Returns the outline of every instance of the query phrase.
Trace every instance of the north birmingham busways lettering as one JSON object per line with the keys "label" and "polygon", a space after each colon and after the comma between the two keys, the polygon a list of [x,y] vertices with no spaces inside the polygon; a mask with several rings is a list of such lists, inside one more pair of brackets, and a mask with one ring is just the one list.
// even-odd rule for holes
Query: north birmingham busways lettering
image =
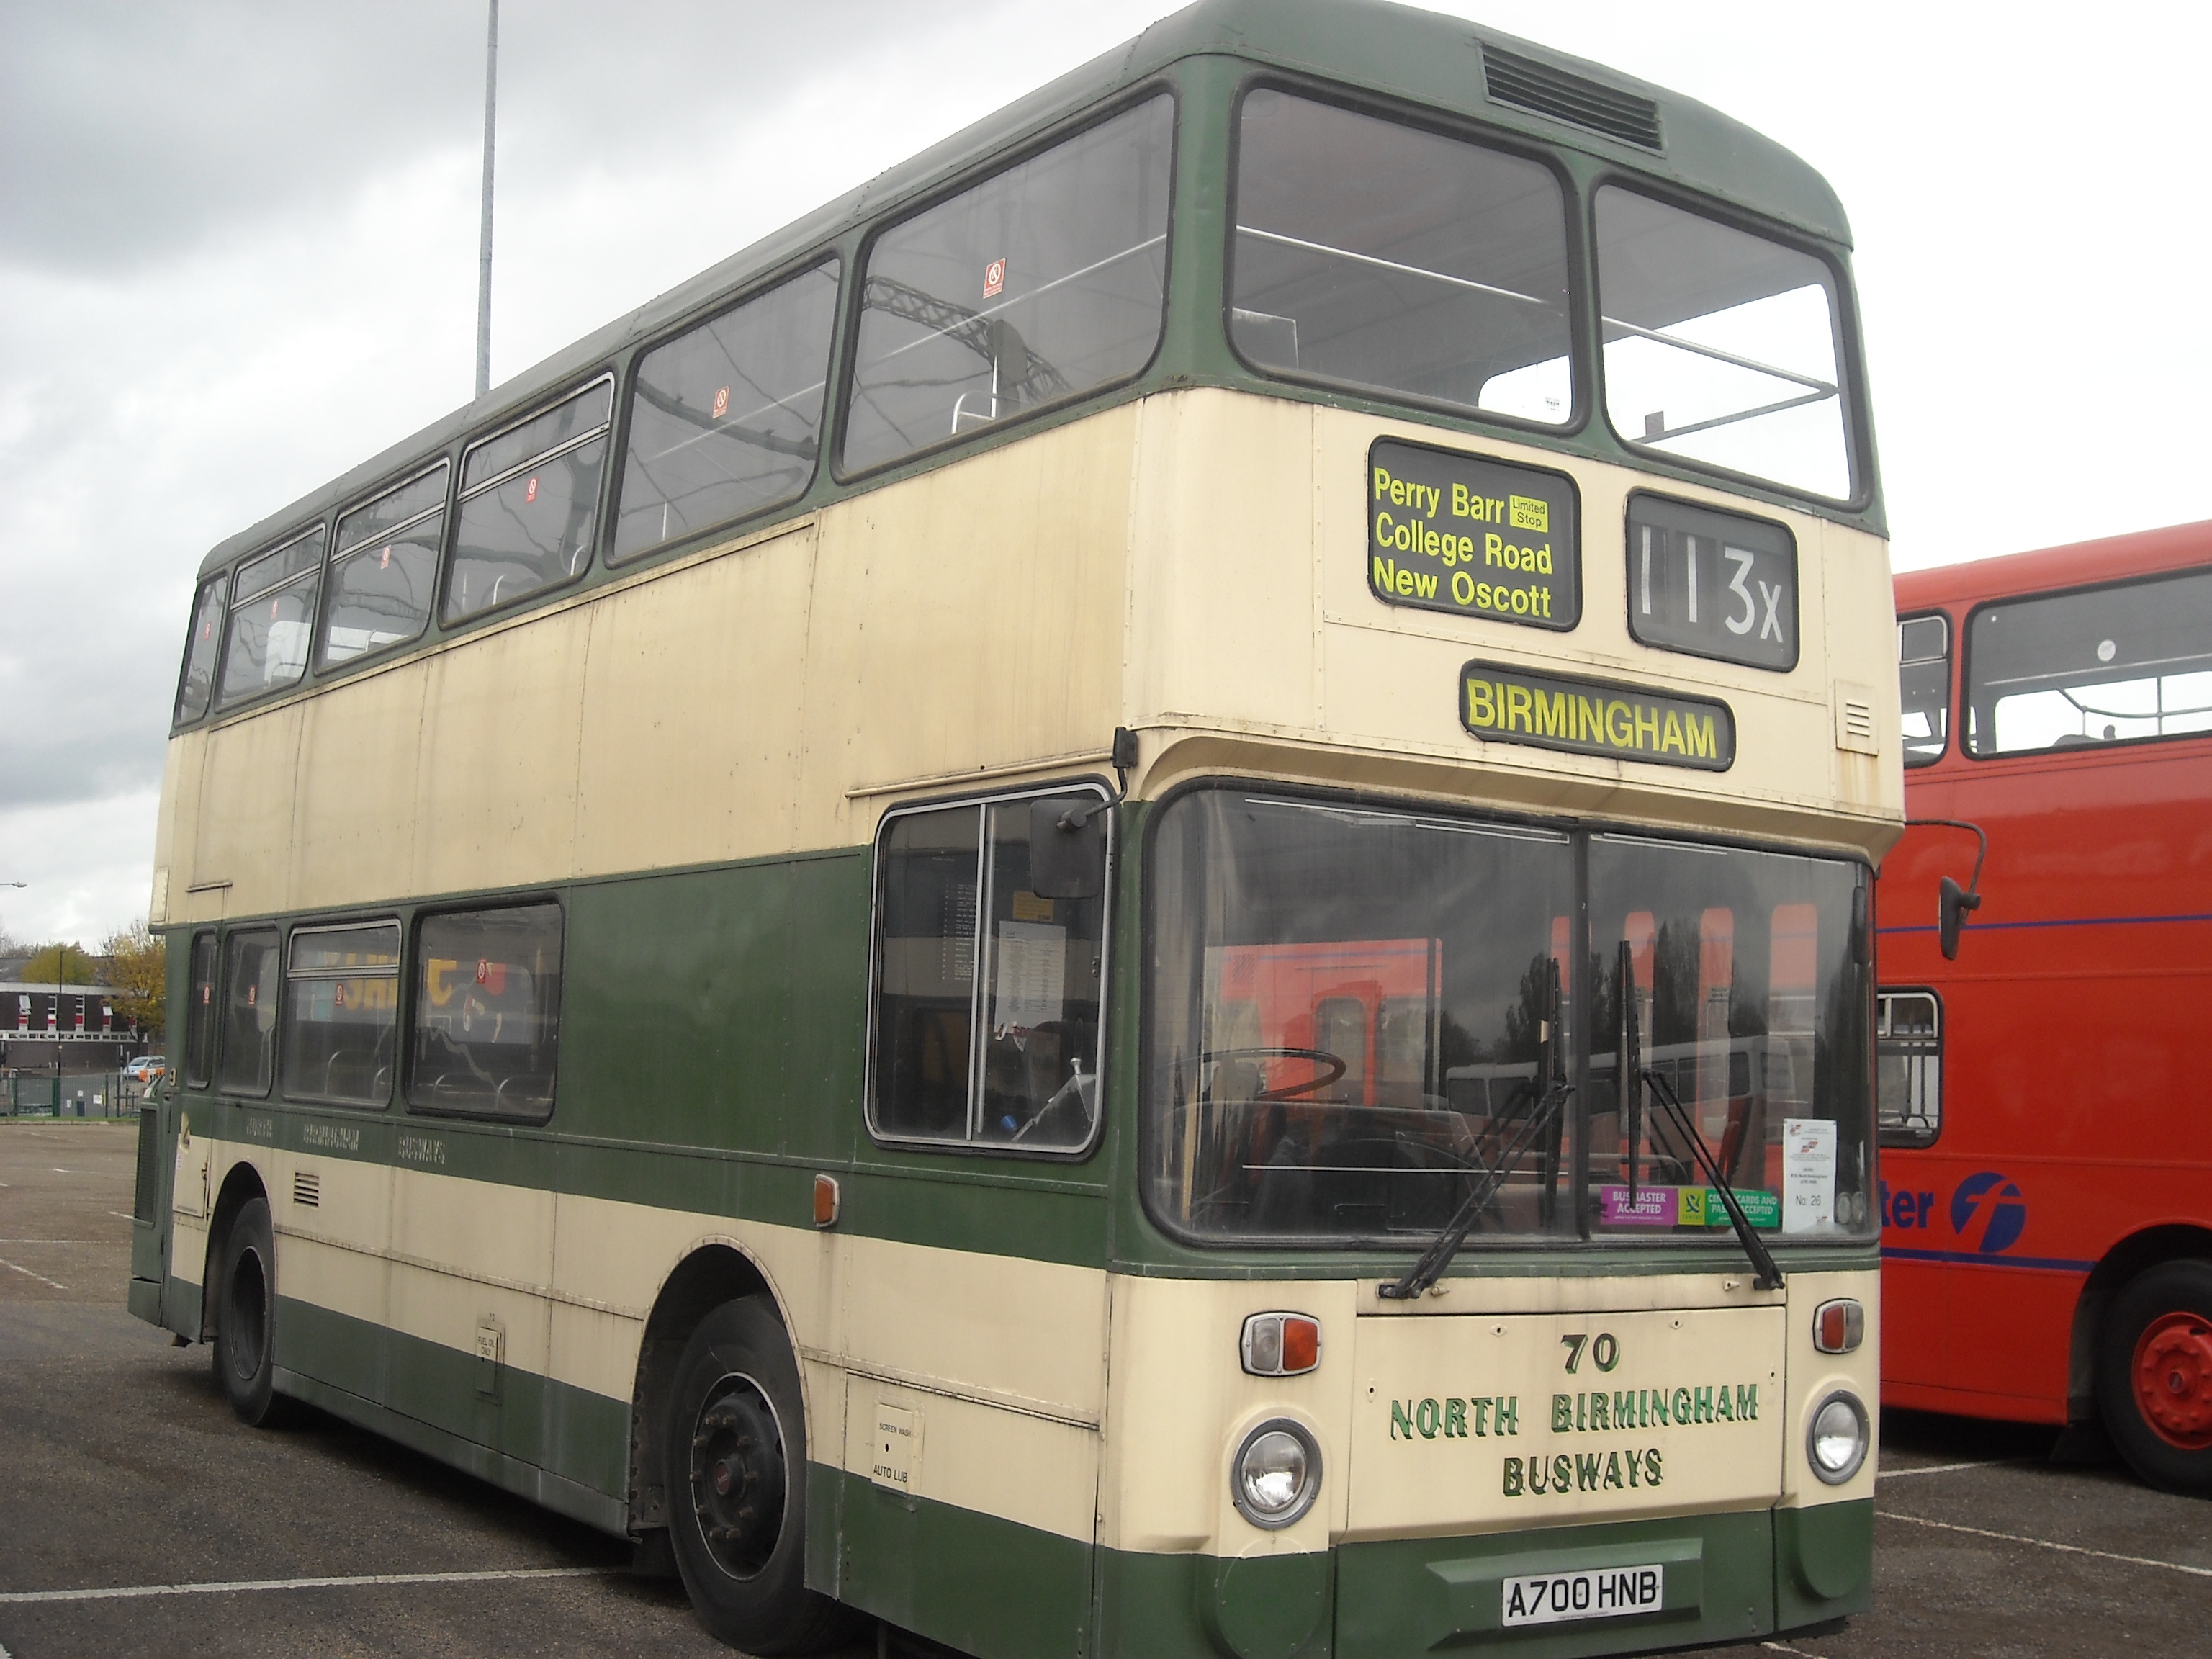
{"label": "north birmingham busways lettering", "polygon": [[[1548,1427],[1554,1435],[1606,1434],[1754,1422],[1759,1414],[1758,1383],[1724,1383],[1558,1393],[1551,1396]],[[1665,1460],[1660,1447],[1645,1445],[1504,1456],[1500,1465],[1500,1490],[1510,1498],[1657,1488],[1664,1482]],[[1393,1441],[1433,1441],[1521,1435],[1519,1396],[1392,1397],[1389,1435]]]}

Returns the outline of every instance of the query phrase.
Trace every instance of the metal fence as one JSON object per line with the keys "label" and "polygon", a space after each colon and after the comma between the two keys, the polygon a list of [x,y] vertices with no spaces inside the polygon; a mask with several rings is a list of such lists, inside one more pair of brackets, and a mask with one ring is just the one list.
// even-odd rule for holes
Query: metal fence
{"label": "metal fence", "polygon": [[145,1087],[124,1077],[120,1072],[59,1074],[49,1068],[0,1070],[0,1115],[13,1117],[60,1118],[127,1117],[133,1115],[145,1101]]}

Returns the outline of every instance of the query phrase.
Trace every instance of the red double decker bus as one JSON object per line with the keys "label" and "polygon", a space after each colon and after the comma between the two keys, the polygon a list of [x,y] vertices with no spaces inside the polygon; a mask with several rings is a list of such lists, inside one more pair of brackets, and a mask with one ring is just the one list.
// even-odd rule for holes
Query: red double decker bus
{"label": "red double decker bus", "polygon": [[[2212,522],[1905,574],[1896,580],[1909,831],[1881,868],[1878,1031],[1883,1226],[1883,1398],[1889,1405],[2062,1425],[2100,1418],[2117,1448],[2142,1478],[2169,1489],[2212,1491]],[[1952,904],[1957,955],[1946,957],[1942,878],[1969,887],[1978,860],[1978,909]]]}

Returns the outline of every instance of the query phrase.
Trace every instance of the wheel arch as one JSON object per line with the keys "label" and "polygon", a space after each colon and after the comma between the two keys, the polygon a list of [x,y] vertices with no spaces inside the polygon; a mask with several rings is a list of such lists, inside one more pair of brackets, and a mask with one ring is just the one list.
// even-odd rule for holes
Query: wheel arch
{"label": "wheel arch", "polygon": [[2174,1223],[2147,1227],[2119,1241],[2097,1262],[2077,1299],[2069,1339],[2067,1413],[2069,1423],[2094,1419],[2098,1414],[2095,1384],[2096,1358],[2105,1319],[2112,1304],[2128,1283],[2142,1273],[2165,1261],[2188,1259],[2212,1260],[2212,1229],[2198,1224]]}
{"label": "wheel arch", "polygon": [[216,1334],[216,1309],[219,1305],[216,1284],[231,1229],[240,1211],[256,1198],[268,1200],[268,1191],[261,1170],[249,1160],[240,1159],[225,1173],[210,1212],[206,1258],[203,1271],[199,1340],[211,1340]]}
{"label": "wheel arch", "polygon": [[631,1408],[628,1481],[629,1532],[636,1536],[666,1526],[666,1497],[663,1481],[662,1408],[673,1385],[678,1361],[694,1331],[710,1311],[733,1299],[757,1295],[767,1297],[788,1332],[791,1326],[772,1281],[754,1258],[732,1243],[718,1240],[696,1246],[676,1265],[661,1285],[641,1333]]}

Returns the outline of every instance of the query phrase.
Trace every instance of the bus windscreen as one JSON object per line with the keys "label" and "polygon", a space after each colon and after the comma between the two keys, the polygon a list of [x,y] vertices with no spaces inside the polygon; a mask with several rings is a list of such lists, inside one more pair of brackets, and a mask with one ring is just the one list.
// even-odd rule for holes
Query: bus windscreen
{"label": "bus windscreen", "polygon": [[[1863,1237],[1870,1224],[1867,977],[1853,948],[1863,867],[1846,861],[1650,838],[1588,834],[1219,789],[1186,793],[1164,808],[1151,863],[1152,978],[1146,1078],[1147,1195],[1157,1218],[1202,1242],[1420,1241],[1446,1226],[1470,1194],[1504,1171],[1470,1237],[1717,1236],[1730,1224],[1692,1149],[1662,1113],[1624,1114],[1616,1083],[1624,953],[1634,983],[1643,1071],[1665,1080],[1758,1229],[1786,1236]],[[1573,969],[1573,918],[1588,907],[1590,961]],[[1565,1110],[1554,1110],[1543,1080],[1558,1074],[1573,1084]],[[1577,1192],[1572,1148],[1583,1137],[1587,1181]],[[1555,971],[1562,1018],[1551,1018]]]}

